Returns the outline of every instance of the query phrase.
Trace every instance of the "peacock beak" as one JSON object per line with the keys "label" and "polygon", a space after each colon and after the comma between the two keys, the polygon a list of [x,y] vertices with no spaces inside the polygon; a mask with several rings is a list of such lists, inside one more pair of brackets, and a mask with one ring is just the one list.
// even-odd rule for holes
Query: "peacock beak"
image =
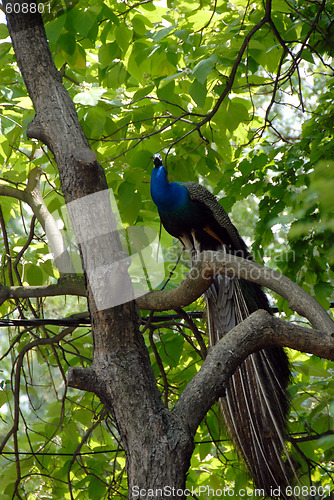
{"label": "peacock beak", "polygon": [[157,153],[153,155],[153,162],[155,166],[155,167],[159,167],[163,165],[162,159],[161,155]]}

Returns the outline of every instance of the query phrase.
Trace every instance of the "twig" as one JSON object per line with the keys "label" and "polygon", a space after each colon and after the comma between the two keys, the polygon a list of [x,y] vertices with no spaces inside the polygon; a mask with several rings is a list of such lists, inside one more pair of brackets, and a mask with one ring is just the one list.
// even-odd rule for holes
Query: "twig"
{"label": "twig", "polygon": [[205,360],[207,353],[207,349],[202,337],[202,336],[197,327],[192,319],[183,309],[179,308],[180,309],[176,309],[176,311],[181,318],[186,322],[193,333],[200,347],[200,354],[203,360],[204,358]]}
{"label": "twig", "polygon": [[156,360],[160,373],[162,377],[164,389],[164,403],[166,407],[167,409],[168,407],[168,400],[169,386],[168,382],[162,361],[155,344],[153,337],[153,330],[154,329],[150,328],[149,333],[149,338],[150,344]]}

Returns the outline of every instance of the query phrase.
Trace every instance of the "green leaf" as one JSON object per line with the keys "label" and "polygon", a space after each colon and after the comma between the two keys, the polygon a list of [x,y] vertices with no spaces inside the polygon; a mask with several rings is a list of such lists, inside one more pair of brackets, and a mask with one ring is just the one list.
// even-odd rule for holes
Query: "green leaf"
{"label": "green leaf", "polygon": [[136,222],[141,206],[141,197],[137,190],[135,185],[129,182],[123,182],[120,186],[118,192],[119,202],[119,206],[122,222],[132,225]]}
{"label": "green leaf", "polygon": [[84,50],[78,43],[76,46],[73,54],[67,56],[67,60],[70,66],[78,72],[85,74],[86,64],[86,55]]}
{"label": "green leaf", "polygon": [[228,101],[226,127],[232,132],[238,127],[241,122],[247,122],[249,118],[247,108],[243,100],[238,98],[235,98]]}
{"label": "green leaf", "polygon": [[218,59],[216,55],[214,54],[208,58],[200,61],[194,68],[192,72],[192,76],[195,77],[198,82],[202,84],[202,85],[206,83],[206,80],[208,75],[212,70]]}
{"label": "green leaf", "polygon": [[54,262],[50,259],[44,262],[41,262],[40,266],[44,273],[51,277],[56,278],[57,276],[57,272],[55,267],[54,266]]}
{"label": "green leaf", "polygon": [[140,89],[134,94],[133,99],[134,101],[142,98],[150,94],[154,88],[154,86],[153,84],[146,87],[144,87]]}
{"label": "green leaf", "polygon": [[167,36],[172,31],[175,29],[175,26],[172,26],[158,30],[153,37],[153,41],[156,43],[158,42]]}
{"label": "green leaf", "polygon": [[304,60],[311,63],[312,64],[314,63],[314,59],[312,54],[309,50],[305,50],[305,48],[302,52],[300,57]]}
{"label": "green leaf", "polygon": [[150,60],[145,55],[145,49],[147,49],[147,45],[143,43],[139,42],[132,44],[132,48],[128,58],[128,62],[127,69],[130,74],[135,77],[138,81],[142,83],[145,75],[149,75],[151,70]]}
{"label": "green leaf", "polygon": [[[158,98],[166,101],[169,103],[174,104],[178,106],[182,105],[179,95],[179,88],[176,83],[174,79],[170,80],[171,79],[164,79],[160,81],[159,87],[157,90],[157,94]],[[178,111],[173,106],[173,111],[176,112]]]}
{"label": "green leaf", "polygon": [[205,26],[210,20],[212,16],[212,12],[208,10],[198,9],[191,9],[194,11],[187,15],[187,16],[193,31],[195,31],[199,30]]}
{"label": "green leaf", "polygon": [[102,5],[96,5],[84,10],[78,11],[72,21],[74,27],[79,34],[83,36],[87,36],[90,31],[95,23],[97,23],[97,17],[100,12],[102,8]]}
{"label": "green leaf", "polygon": [[321,282],[322,283],[317,283],[314,287],[315,295],[320,299],[331,297],[333,293],[333,286],[331,283]]}
{"label": "green leaf", "polygon": [[112,67],[108,70],[108,75],[107,80],[108,86],[115,89],[119,87],[124,84],[129,76],[129,74],[126,69],[122,62],[116,62],[118,63],[113,63]]}
{"label": "green leaf", "polygon": [[68,33],[62,34],[60,35],[58,41],[59,45],[66,54],[73,55],[75,51],[76,46],[76,42],[75,38],[73,34],[66,32]]}
{"label": "green leaf", "polygon": [[12,397],[12,393],[7,393],[7,391],[1,389],[0,392],[0,407],[6,403],[8,402],[9,396]]}
{"label": "green leaf", "polygon": [[29,263],[25,265],[24,270],[24,277],[25,281],[27,281],[29,285],[33,286],[42,285],[44,282],[44,273],[41,268],[41,267],[35,264]]}
{"label": "green leaf", "polygon": [[194,80],[194,81],[190,87],[189,92],[191,96],[195,102],[199,107],[203,107],[205,104],[206,97],[207,93],[206,85],[201,84],[198,80]]}
{"label": "green leaf", "polygon": [[106,491],[106,487],[101,480],[97,477],[93,476],[89,478],[88,492],[90,496],[90,498],[103,498],[104,495],[105,497]]}
{"label": "green leaf", "polygon": [[162,344],[159,348],[159,352],[161,357],[169,366],[176,367],[180,359],[182,353],[183,347],[183,340],[182,336],[178,335],[173,335],[175,334],[170,335],[166,334],[162,339]]}
{"label": "green leaf", "polygon": [[66,18],[66,14],[63,15],[58,17],[54,19],[46,25],[45,30],[46,28],[46,33],[48,40],[52,43],[56,43],[58,40],[63,29],[65,25]]}
{"label": "green leaf", "polygon": [[120,25],[115,28],[115,34],[116,40],[119,46],[124,52],[128,49],[130,40],[131,40],[132,36],[132,32],[123,24]]}
{"label": "green leaf", "polygon": [[189,31],[186,29],[182,29],[180,30],[176,30],[174,33],[174,35],[181,39],[181,40],[186,41],[189,36]]}
{"label": "green leaf", "polygon": [[135,32],[139,34],[140,35],[145,35],[147,32],[147,25],[148,23],[151,27],[152,26],[150,22],[143,16],[138,14],[133,17],[132,21],[131,21]]}
{"label": "green leaf", "polygon": [[87,131],[87,135],[92,138],[101,138],[104,132],[104,127],[106,120],[106,114],[105,110],[99,107],[95,106],[96,107],[90,107],[85,115],[84,122],[84,126]]}
{"label": "green leaf", "polygon": [[293,8],[288,3],[283,0],[273,0],[272,5],[272,11],[274,12],[285,13],[289,13],[293,11]]}
{"label": "green leaf", "polygon": [[328,435],[330,436],[325,436],[317,440],[317,445],[320,449],[325,450],[332,450],[334,453],[334,436],[332,435]]}
{"label": "green leaf", "polygon": [[7,26],[4,24],[0,24],[0,39],[5,39],[9,37],[9,34]]}
{"label": "green leaf", "polygon": [[99,88],[95,87],[84,92],[79,93],[74,96],[73,101],[73,102],[82,104],[84,105],[95,106],[97,105],[101,97],[106,93],[106,89]]}

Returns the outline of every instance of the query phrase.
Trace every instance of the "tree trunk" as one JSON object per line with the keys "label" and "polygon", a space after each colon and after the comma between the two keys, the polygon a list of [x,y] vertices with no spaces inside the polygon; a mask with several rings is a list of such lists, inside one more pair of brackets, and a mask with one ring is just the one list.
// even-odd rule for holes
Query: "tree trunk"
{"label": "tree trunk", "polygon": [[[118,233],[112,230],[112,223],[110,232],[91,239],[82,239],[83,227],[87,236],[87,224],[91,224],[98,216],[108,221],[113,217],[111,213],[102,215],[100,204],[104,194],[93,205],[95,213],[90,221],[82,217],[72,219],[75,233],[80,242],[83,265],[87,281],[88,303],[91,315],[94,340],[93,364],[89,370],[72,370],[69,374],[69,384],[74,387],[95,392],[105,404],[115,420],[126,452],[129,492],[129,497],[133,498],[132,493],[141,488],[141,498],[152,497],[149,490],[167,486],[183,490],[193,448],[192,437],[182,420],[164,407],[154,377],[145,343],[139,331],[139,314],[136,304],[132,301],[102,310],[98,310],[90,279],[94,276],[94,269],[100,270],[101,288],[108,291],[110,274],[103,275],[103,267],[115,262],[121,249]],[[70,206],[79,199],[108,189],[103,169],[97,162],[78,121],[74,105],[62,83],[61,76],[54,64],[47,42],[41,16],[37,14],[16,14],[7,14],[8,26],[19,66],[37,114],[27,128],[27,135],[45,143],[53,153],[58,166],[61,184],[66,203]],[[124,281],[130,280],[125,269],[117,277]]]}

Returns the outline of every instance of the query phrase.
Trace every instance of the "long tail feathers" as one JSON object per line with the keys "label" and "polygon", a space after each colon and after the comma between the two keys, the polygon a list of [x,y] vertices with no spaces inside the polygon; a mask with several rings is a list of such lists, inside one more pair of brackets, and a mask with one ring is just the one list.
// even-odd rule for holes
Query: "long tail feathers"
{"label": "long tail feathers", "polygon": [[[264,490],[266,496],[274,498],[273,489],[280,489],[279,498],[286,499],[285,488],[293,482],[295,472],[284,443],[287,414],[289,405],[286,389],[289,378],[288,359],[283,349],[274,347],[262,350],[247,357],[231,378],[226,389],[226,396],[220,402],[227,430],[233,438],[254,480],[256,487]],[[216,344],[221,337],[255,310],[261,308],[268,309],[267,299],[261,288],[248,282],[218,275],[206,293],[210,341],[211,346]]]}

